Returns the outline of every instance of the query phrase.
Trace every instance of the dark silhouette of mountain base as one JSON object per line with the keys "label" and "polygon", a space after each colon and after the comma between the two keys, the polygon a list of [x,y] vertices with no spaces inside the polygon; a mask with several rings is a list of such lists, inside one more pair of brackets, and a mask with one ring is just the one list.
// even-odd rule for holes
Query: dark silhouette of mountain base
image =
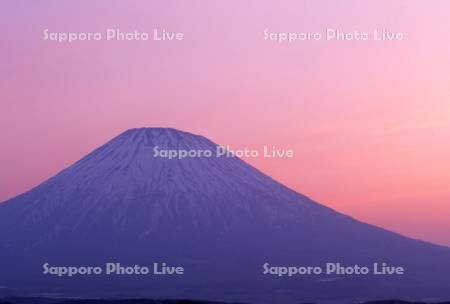
{"label": "dark silhouette of mountain base", "polygon": [[[390,298],[409,300],[442,301],[450,299],[450,249],[411,239],[359,221],[330,209],[282,185],[236,157],[163,158],[155,155],[155,149],[209,151],[214,155],[218,145],[203,137],[171,129],[145,128],[127,131],[32,190],[0,204],[0,296],[46,296],[59,297],[204,299],[214,301],[259,303],[288,303],[321,302],[351,303]],[[184,275],[155,276],[105,275],[62,277],[43,274],[43,265],[62,266],[97,266],[116,261],[126,266],[161,264],[184,267]],[[405,275],[306,275],[289,277],[263,274],[264,263],[276,266],[323,266],[327,263],[340,263],[346,266],[361,265],[371,267],[375,262],[404,267]]]}
{"label": "dark silhouette of mountain base", "polygon": [[371,301],[361,304],[450,304],[450,302],[438,302],[440,303],[434,302],[411,302],[399,300],[385,300],[381,301]]}
{"label": "dark silhouette of mountain base", "polygon": [[[0,304],[246,304],[244,303],[233,303],[201,301],[189,300],[160,300],[138,299],[128,299],[116,300],[96,299],[97,300],[89,299],[81,299],[77,300],[61,299],[30,298],[16,298],[14,299],[8,299],[4,302],[0,301]],[[382,301],[372,301],[358,304],[450,304],[450,302],[427,302],[410,302],[398,300],[386,300]],[[302,303],[305,304],[315,304],[313,303]]]}
{"label": "dark silhouette of mountain base", "polygon": [[5,302],[0,301],[0,304],[246,304],[244,303],[235,303],[213,302],[209,301],[187,300],[161,300],[139,299],[123,299],[119,300],[103,299],[80,299],[74,300],[69,299],[35,298],[14,298],[10,299],[6,299]]}

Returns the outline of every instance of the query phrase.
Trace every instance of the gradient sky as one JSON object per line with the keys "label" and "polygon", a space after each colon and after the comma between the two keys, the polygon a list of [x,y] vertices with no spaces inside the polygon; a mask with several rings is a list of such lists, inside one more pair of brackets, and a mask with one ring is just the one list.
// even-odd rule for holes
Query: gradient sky
{"label": "gradient sky", "polygon": [[[147,126],[172,127],[204,135],[218,143],[235,147],[260,147],[265,144],[294,149],[294,159],[249,159],[250,163],[285,184],[331,207],[360,219],[414,237],[450,246],[450,107],[450,1],[222,1],[104,1],[5,1],[1,1],[0,114],[0,201],[18,194],[43,181],[111,138],[129,128]],[[65,44],[43,41],[42,31],[47,28],[51,31],[103,31],[107,28],[147,31],[157,28],[183,32],[186,40],[175,42],[125,42],[97,41]],[[322,31],[328,27],[351,31],[371,31],[375,28],[384,28],[405,33],[404,41],[373,42],[312,41],[293,44],[279,44],[262,40],[264,28],[276,31]]]}

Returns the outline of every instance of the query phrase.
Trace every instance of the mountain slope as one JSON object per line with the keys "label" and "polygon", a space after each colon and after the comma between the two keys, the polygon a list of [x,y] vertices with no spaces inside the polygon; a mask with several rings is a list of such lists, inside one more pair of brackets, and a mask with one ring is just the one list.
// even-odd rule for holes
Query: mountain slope
{"label": "mountain slope", "polygon": [[[299,301],[372,299],[397,297],[416,299],[431,298],[450,299],[450,252],[447,248],[409,239],[379,228],[362,223],[319,204],[287,188],[237,158],[213,157],[174,159],[154,157],[153,148],[215,151],[217,145],[203,137],[171,129],[144,128],[128,130],[39,186],[0,205],[0,284],[7,287],[3,292],[24,294],[48,292],[66,295],[136,296],[201,298],[215,300],[279,303],[294,303]],[[107,277],[55,278],[42,275],[42,265],[46,262],[56,265],[95,265],[114,261],[130,265],[158,262],[184,266],[186,273],[182,277],[146,278],[133,276],[114,278]],[[404,276],[334,276],[330,277],[312,276],[285,278],[263,275],[262,264],[267,263],[284,266],[321,265],[328,262],[367,265],[378,261],[402,266],[408,270]]]}

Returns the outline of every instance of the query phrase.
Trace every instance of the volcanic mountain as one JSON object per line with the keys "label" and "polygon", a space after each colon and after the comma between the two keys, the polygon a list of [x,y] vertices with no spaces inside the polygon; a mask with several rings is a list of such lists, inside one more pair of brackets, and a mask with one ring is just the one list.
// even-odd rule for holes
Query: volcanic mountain
{"label": "volcanic mountain", "polygon": [[[26,296],[51,295],[65,297],[115,297],[182,298],[260,303],[343,302],[389,298],[450,300],[450,249],[411,239],[361,222],[326,207],[284,186],[236,157],[214,157],[217,145],[204,137],[172,129],[158,128],[129,129],[60,173],[27,192],[0,204],[0,294]],[[58,266],[98,266],[108,262],[117,262],[123,265],[152,265],[158,263],[184,267],[184,274],[177,276],[145,276],[137,275],[57,277],[43,274],[43,263]],[[339,263],[344,266],[358,265],[372,267],[373,263],[401,266],[405,269],[404,275],[299,275],[291,277],[263,274],[265,262],[275,266],[323,266],[327,263]],[[155,147],[161,150],[212,150],[212,157],[167,158],[155,155]]]}

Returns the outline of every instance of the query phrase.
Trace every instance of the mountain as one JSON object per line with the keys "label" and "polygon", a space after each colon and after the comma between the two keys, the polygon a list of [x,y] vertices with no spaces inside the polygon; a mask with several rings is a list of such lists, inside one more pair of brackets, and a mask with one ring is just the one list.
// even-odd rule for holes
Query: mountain
{"label": "mountain", "polygon": [[[235,302],[264,303],[343,302],[396,298],[418,300],[450,300],[450,249],[415,240],[363,223],[326,207],[284,186],[236,157],[215,157],[217,145],[204,137],[172,129],[158,128],[141,128],[126,131],[35,188],[0,205],[0,296],[116,297],[194,299]],[[184,275],[79,275],[68,277],[42,274],[45,262],[52,266],[97,266],[114,261],[125,266],[162,264],[183,267]],[[275,266],[322,266],[328,263],[340,263],[344,266],[370,266],[383,263],[405,268],[404,275],[299,275],[291,277],[263,274],[265,262]],[[160,151],[211,151],[212,156],[169,158],[155,155],[156,146]]]}

